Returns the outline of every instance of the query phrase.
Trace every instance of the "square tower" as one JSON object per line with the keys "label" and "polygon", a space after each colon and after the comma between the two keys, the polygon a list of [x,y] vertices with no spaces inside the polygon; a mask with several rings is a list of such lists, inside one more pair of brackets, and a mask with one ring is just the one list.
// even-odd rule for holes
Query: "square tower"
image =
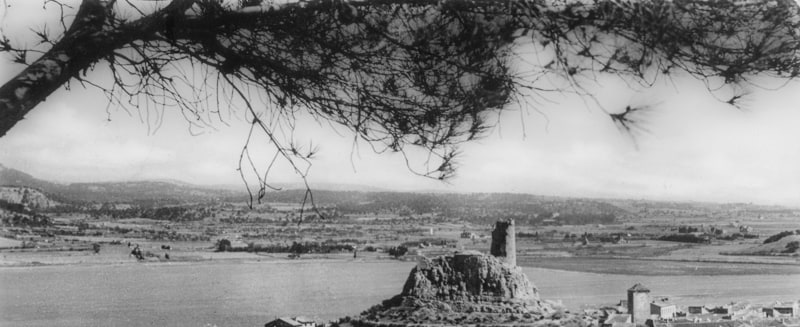
{"label": "square tower", "polygon": [[627,290],[627,305],[628,313],[631,314],[633,324],[645,324],[650,315],[650,307],[649,294],[650,290],[645,287],[641,284],[637,282],[634,286]]}
{"label": "square tower", "polygon": [[507,221],[496,221],[495,228],[492,233],[492,238],[490,250],[490,254],[503,260],[507,264],[513,267],[516,266],[515,232],[514,222],[512,218]]}

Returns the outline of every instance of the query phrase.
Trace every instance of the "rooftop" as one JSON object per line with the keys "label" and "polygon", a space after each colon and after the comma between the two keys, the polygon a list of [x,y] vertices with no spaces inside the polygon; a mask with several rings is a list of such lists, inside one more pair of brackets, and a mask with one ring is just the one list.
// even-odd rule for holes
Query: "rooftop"
{"label": "rooftop", "polygon": [[640,283],[636,283],[634,286],[629,289],[628,290],[628,291],[639,292],[649,292],[651,291]]}
{"label": "rooftop", "polygon": [[629,314],[611,314],[605,321],[606,324],[621,323],[626,323],[631,321],[631,315]]}
{"label": "rooftop", "polygon": [[314,320],[307,317],[302,316],[298,316],[293,319],[293,320],[297,322],[303,324],[308,323],[312,323],[316,322]]}
{"label": "rooftop", "polygon": [[293,319],[288,317],[281,317],[275,320],[279,320],[287,324],[294,326],[301,326],[301,324]]}
{"label": "rooftop", "polygon": [[655,326],[658,327],[664,326],[671,327],[735,327],[744,325],[744,323],[740,321],[724,320],[725,321],[704,322],[694,323],[690,322],[672,323],[666,323],[662,324],[656,323]]}

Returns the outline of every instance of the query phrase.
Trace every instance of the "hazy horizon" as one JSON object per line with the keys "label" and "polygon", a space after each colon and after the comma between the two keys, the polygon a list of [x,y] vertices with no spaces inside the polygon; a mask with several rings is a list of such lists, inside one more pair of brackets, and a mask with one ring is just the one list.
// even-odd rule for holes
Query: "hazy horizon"
{"label": "hazy horizon", "polygon": [[[707,201],[638,197],[613,197],[605,196],[587,197],[552,194],[524,192],[503,192],[459,191],[412,189],[396,189],[388,187],[378,187],[360,184],[338,183],[319,183],[310,185],[312,190],[329,191],[382,192],[397,193],[466,194],[516,194],[557,198],[576,198],[604,201],[611,201],[615,200],[628,201],[670,202],[707,204],[740,204],[784,207],[790,209],[800,209],[800,205],[760,203],[756,202],[741,202]],[[34,178],[63,185],[86,183],[125,183],[148,182],[162,182],[184,184],[190,186],[231,191],[239,191],[246,193],[245,184],[200,184],[182,180],[172,179],[148,179],[126,180],[68,181],[58,181],[46,180],[30,175]],[[283,183],[277,182],[272,184],[282,189],[274,191],[284,191],[299,190],[305,188],[303,183]],[[0,168],[13,169],[27,174],[24,170],[8,166],[0,161]]]}

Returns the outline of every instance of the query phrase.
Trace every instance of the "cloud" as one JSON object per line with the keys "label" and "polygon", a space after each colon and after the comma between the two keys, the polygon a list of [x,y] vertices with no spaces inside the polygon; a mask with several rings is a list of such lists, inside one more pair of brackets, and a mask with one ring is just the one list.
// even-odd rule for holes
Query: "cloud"
{"label": "cloud", "polygon": [[[525,192],[549,195],[604,196],[663,199],[762,202],[800,205],[800,111],[796,107],[800,100],[800,83],[792,83],[778,91],[755,90],[746,97],[744,110],[735,109],[709,95],[703,82],[677,77],[669,84],[660,84],[651,89],[632,90],[622,82],[602,79],[590,88],[603,108],[573,96],[554,95],[552,104],[542,100],[522,109],[510,108],[500,118],[500,126],[486,138],[463,146],[457,177],[447,185],[409,173],[403,156],[395,153],[374,154],[363,142],[353,156],[353,136],[343,127],[337,131],[302,116],[296,135],[299,144],[317,143],[321,150],[311,172],[312,182],[361,184],[393,189],[433,189],[474,192]],[[229,126],[220,125],[218,130],[209,129],[193,137],[178,112],[166,112],[164,126],[152,134],[135,113],[131,116],[112,108],[111,122],[107,120],[106,102],[101,93],[74,86],[71,91],[58,90],[0,140],[0,163],[24,170],[39,177],[59,181],[88,181],[168,178],[203,184],[239,184],[238,158],[247,133],[247,124],[233,117]],[[636,119],[647,130],[638,130],[632,138],[618,130],[605,111],[618,112],[628,106],[651,106]],[[262,169],[271,158],[274,150],[266,139],[260,138],[252,143],[253,155]],[[297,177],[285,162],[276,166],[272,175],[276,182],[296,181]],[[411,154],[412,163],[425,162],[424,154]],[[7,76],[9,67],[5,64],[1,75]]]}

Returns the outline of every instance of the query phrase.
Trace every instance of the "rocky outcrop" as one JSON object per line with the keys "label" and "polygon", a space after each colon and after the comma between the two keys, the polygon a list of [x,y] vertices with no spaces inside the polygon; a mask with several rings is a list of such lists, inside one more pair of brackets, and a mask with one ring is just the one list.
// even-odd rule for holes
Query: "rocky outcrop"
{"label": "rocky outcrop", "polygon": [[591,319],[567,314],[560,305],[540,299],[537,289],[515,263],[514,221],[498,222],[493,233],[492,255],[486,255],[479,252],[461,252],[432,259],[420,258],[417,267],[413,268],[400,294],[371,308],[349,322],[354,327],[453,326],[569,326],[584,327],[592,324]]}
{"label": "rocky outcrop", "polygon": [[419,299],[458,302],[507,301],[536,303],[539,299],[537,291],[533,285],[522,272],[519,267],[506,265],[499,259],[493,256],[487,256],[477,252],[464,252],[449,256],[444,256],[433,259],[422,258],[420,264],[412,270],[400,296],[414,297]]}
{"label": "rocky outcrop", "polygon": [[462,252],[453,255],[421,260],[417,267],[413,268],[403,288],[402,293],[364,312],[362,316],[351,322],[356,326],[364,326],[461,325],[539,325],[551,322],[554,315],[561,314],[559,307],[549,302],[541,300],[536,288],[518,267],[509,265],[499,258],[474,252]]}
{"label": "rocky outcrop", "polygon": [[539,298],[538,292],[519,267],[509,265],[499,258],[475,252],[462,252],[453,255],[421,260],[417,267],[413,268],[403,288],[402,293],[364,312],[353,324],[359,326],[457,325],[535,324],[550,318],[559,311],[558,307]]}

